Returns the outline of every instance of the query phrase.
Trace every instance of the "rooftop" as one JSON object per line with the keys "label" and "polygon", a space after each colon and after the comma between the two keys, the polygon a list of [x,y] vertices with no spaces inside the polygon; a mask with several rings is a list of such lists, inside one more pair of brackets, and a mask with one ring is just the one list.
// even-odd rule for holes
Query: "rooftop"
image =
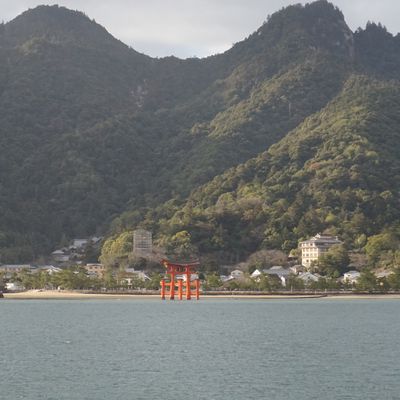
{"label": "rooftop", "polygon": [[0,265],[0,269],[9,269],[7,270],[14,269],[31,269],[36,268],[31,265],[27,264],[2,264],[4,265]]}
{"label": "rooftop", "polygon": [[321,235],[319,232],[318,234],[311,238],[305,241],[300,242],[303,244],[306,243],[318,243],[322,244],[325,243],[334,244],[338,244],[343,243],[339,240],[338,236],[326,235]]}

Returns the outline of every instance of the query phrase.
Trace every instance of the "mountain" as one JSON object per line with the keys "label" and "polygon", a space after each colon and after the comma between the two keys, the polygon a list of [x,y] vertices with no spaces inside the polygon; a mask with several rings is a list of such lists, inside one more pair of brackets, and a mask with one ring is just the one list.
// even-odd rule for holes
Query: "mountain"
{"label": "mountain", "polygon": [[352,75],[345,84],[341,92],[325,107],[312,115],[277,143],[258,156],[216,177],[209,183],[193,191],[184,204],[174,207],[166,204],[159,212],[170,212],[166,220],[148,220],[152,229],[158,232],[160,240],[167,244],[171,237],[182,231],[190,232],[193,241],[202,255],[220,251],[225,259],[232,253],[243,257],[261,248],[290,250],[297,247],[298,240],[323,231],[338,235],[351,246],[356,247],[361,235],[371,236],[381,232],[385,228],[398,225],[400,217],[399,203],[400,173],[400,117],[400,83],[379,81],[364,76]]}
{"label": "mountain", "polygon": [[[224,53],[202,59],[152,58],[135,51],[114,38],[102,27],[81,13],[56,6],[39,6],[0,26],[0,140],[3,151],[0,157],[0,251],[2,262],[28,261],[47,252],[66,238],[109,232],[113,239],[138,226],[151,227],[159,244],[169,245],[180,232],[190,232],[192,245],[202,253],[242,257],[262,247],[292,249],[300,237],[325,229],[340,233],[351,244],[359,234],[373,235],[395,222],[398,197],[397,97],[400,58],[399,37],[391,35],[380,25],[371,24],[353,33],[347,26],[340,10],[324,0],[305,5],[290,6],[274,14],[253,34]],[[355,216],[365,221],[362,229],[355,230],[348,225]],[[376,211],[377,203],[385,207],[382,216]]]}

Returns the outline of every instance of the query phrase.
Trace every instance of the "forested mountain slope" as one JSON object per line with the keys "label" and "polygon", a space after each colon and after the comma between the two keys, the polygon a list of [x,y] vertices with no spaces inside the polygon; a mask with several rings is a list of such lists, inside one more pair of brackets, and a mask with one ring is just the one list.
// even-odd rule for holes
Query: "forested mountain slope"
{"label": "forested mountain slope", "polygon": [[392,81],[380,81],[364,76],[353,75],[348,79],[339,95],[322,110],[309,117],[300,125],[267,151],[239,166],[229,170],[193,192],[183,206],[170,203],[161,208],[155,218],[150,214],[144,222],[156,232],[161,243],[166,244],[183,231],[190,232],[192,242],[201,254],[222,251],[226,255],[239,252],[242,257],[260,248],[289,250],[297,247],[298,240],[323,231],[338,235],[349,245],[357,248],[361,236],[369,236],[390,228],[398,228],[400,213],[400,83]]}
{"label": "forested mountain slope", "polygon": [[[83,14],[56,6],[39,6],[0,26],[0,210],[0,253],[2,262],[29,261],[58,244],[61,238],[108,232],[118,234],[141,224],[152,228],[160,244],[168,243],[177,232],[190,230],[194,246],[202,252],[239,252],[244,255],[262,246],[292,248],[297,239],[318,229],[333,228],[353,240],[359,232],[348,232],[342,222],[352,218],[352,211],[342,204],[344,193],[351,189],[346,174],[336,174],[338,188],[319,191],[331,199],[331,190],[339,191],[335,208],[313,192],[316,176],[311,177],[308,165],[323,165],[312,171],[327,175],[328,164],[333,163],[333,171],[350,168],[351,161],[332,163],[342,150],[343,131],[332,126],[351,127],[347,142],[361,140],[376,156],[379,167],[369,171],[371,159],[367,158],[358,174],[370,183],[365,190],[372,195],[390,190],[392,202],[397,200],[396,176],[381,174],[381,165],[397,172],[398,157],[395,152],[396,120],[396,97],[400,66],[399,40],[380,26],[371,24],[353,34],[345,23],[342,13],[328,2],[321,0],[305,6],[291,6],[274,14],[253,34],[224,53],[203,59],[180,60],[174,57],[154,59],[135,51],[114,38],[102,27]],[[389,207],[387,213],[367,225],[364,233],[379,231],[394,215]],[[253,212],[241,211],[243,189],[256,199]],[[280,201],[297,216],[285,224],[275,203]],[[382,140],[388,140],[387,152],[371,139],[372,131]],[[327,131],[332,149],[321,161],[317,156],[327,144]],[[310,212],[319,223],[300,230],[302,218],[307,225]],[[221,222],[217,211],[226,201],[227,220]],[[363,210],[357,193],[357,210],[367,218],[376,216]],[[323,219],[328,215],[336,221],[332,226]],[[285,148],[299,155],[284,156]],[[299,173],[303,184],[294,184]],[[271,198],[270,187],[274,187],[276,198]],[[364,109],[358,113],[348,111],[357,107]],[[186,222],[176,222],[182,213]]]}

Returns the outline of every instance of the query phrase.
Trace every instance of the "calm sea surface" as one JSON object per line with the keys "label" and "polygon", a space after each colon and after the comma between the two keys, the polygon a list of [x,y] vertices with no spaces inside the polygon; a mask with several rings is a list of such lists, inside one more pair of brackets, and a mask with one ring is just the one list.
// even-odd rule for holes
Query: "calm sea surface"
{"label": "calm sea surface", "polygon": [[93,400],[136,399],[195,400],[199,399],[220,400],[283,399],[287,400],[400,399],[400,300],[351,300],[329,299],[287,300],[224,300],[216,299],[187,302],[150,300],[108,300],[64,301],[40,300],[34,301],[0,300],[0,399]]}

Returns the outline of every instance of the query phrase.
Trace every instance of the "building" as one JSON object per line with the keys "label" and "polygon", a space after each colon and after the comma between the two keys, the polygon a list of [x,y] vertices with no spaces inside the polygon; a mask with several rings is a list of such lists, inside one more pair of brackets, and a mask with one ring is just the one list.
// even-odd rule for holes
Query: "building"
{"label": "building", "polygon": [[291,273],[290,269],[286,269],[281,266],[274,266],[268,269],[264,269],[262,272],[267,275],[274,276],[276,276],[280,281],[283,287],[286,287],[288,279]]}
{"label": "building", "polygon": [[234,279],[230,274],[229,276],[225,275],[220,275],[220,277],[219,277],[222,283],[228,282],[234,280]]}
{"label": "building", "polygon": [[127,268],[125,271],[125,273],[131,275],[131,276],[141,280],[146,281],[150,280],[150,278],[144,271],[136,270],[133,268]]}
{"label": "building", "polygon": [[73,239],[72,244],[70,247],[70,248],[78,250],[83,249],[86,247],[89,241],[88,239]]}
{"label": "building", "polygon": [[100,243],[103,239],[104,238],[100,236],[98,237],[94,236],[90,238],[90,240],[91,244],[96,245]]}
{"label": "building", "polygon": [[133,254],[139,257],[146,257],[151,255],[152,251],[152,233],[149,231],[142,229],[138,229],[133,232]]}
{"label": "building", "polygon": [[334,236],[317,234],[317,235],[313,237],[308,240],[304,241],[299,244],[301,252],[301,256],[302,264],[306,269],[310,269],[313,263],[317,263],[320,257],[328,251],[332,246],[342,244],[342,243],[337,236]]}
{"label": "building", "polygon": [[[182,274],[184,275],[178,275],[176,276],[176,280],[183,280],[181,281],[186,282],[187,278],[186,274]],[[195,273],[193,273],[192,275],[191,273],[190,280],[193,281],[197,281],[195,280],[199,279],[199,275]]]}
{"label": "building", "polygon": [[120,279],[120,284],[124,284],[130,289],[132,289],[134,285],[135,281],[139,280],[140,281],[145,282],[150,280],[151,278],[143,271],[137,271],[133,268],[127,268],[124,273]]}
{"label": "building", "polygon": [[89,263],[84,266],[84,268],[90,276],[96,276],[100,278],[101,278],[104,276],[106,269],[106,268],[104,265],[96,263]]}
{"label": "building", "polygon": [[343,277],[343,281],[344,283],[353,284],[351,285],[356,284],[361,274],[357,271],[348,271],[350,272],[346,272]]}
{"label": "building", "polygon": [[15,273],[19,273],[23,271],[24,270],[31,271],[35,269],[36,268],[31,265],[27,264],[17,264],[13,265],[9,264],[2,264],[4,265],[0,265],[0,271],[5,273],[9,275],[10,274]]}
{"label": "building", "polygon": [[70,261],[70,256],[67,251],[66,251],[62,249],[60,249],[53,251],[51,254],[53,260],[57,262],[66,262]]}
{"label": "building", "polygon": [[394,272],[389,270],[390,271],[385,270],[384,271],[376,272],[375,274],[378,279],[386,279],[392,275],[394,274]]}
{"label": "building", "polygon": [[319,274],[313,274],[309,272],[302,272],[298,274],[298,279],[302,280],[306,285],[316,282],[318,282],[321,277]]}
{"label": "building", "polygon": [[21,291],[25,290],[24,286],[19,282],[7,282],[5,285],[6,290],[11,292],[14,291]]}
{"label": "building", "polygon": [[260,270],[256,269],[255,269],[250,276],[250,277],[254,279],[258,279],[262,274],[262,272]]}
{"label": "building", "polygon": [[305,267],[303,265],[299,265],[297,264],[289,268],[290,272],[296,275],[301,274],[299,273],[305,272]]}
{"label": "building", "polygon": [[56,267],[52,265],[43,265],[37,267],[37,272],[44,271],[50,275],[61,272],[63,270],[60,268]]}
{"label": "building", "polygon": [[240,279],[244,277],[244,272],[240,270],[236,269],[237,270],[233,270],[230,274],[231,275],[233,279]]}

